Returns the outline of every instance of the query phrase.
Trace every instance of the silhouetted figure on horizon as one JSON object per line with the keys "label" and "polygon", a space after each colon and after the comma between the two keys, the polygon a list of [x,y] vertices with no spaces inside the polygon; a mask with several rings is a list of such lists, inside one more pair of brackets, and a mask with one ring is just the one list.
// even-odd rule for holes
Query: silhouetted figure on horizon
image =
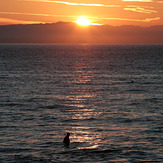
{"label": "silhouetted figure on horizon", "polygon": [[70,133],[67,133],[67,134],[64,139],[63,142],[66,146],[69,146],[70,142],[69,135],[70,137]]}

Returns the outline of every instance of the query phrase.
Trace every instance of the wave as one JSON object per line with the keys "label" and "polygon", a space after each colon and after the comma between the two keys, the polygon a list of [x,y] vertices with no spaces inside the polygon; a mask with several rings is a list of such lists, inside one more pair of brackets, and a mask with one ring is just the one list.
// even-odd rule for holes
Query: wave
{"label": "wave", "polygon": [[66,151],[63,151],[58,154],[70,154],[81,153],[85,153],[90,154],[93,153],[91,154],[105,153],[109,153],[122,151],[122,149],[118,149],[114,148],[110,149],[102,149],[104,150],[100,149],[89,149],[86,147],[84,148],[78,149],[74,149]]}
{"label": "wave", "polygon": [[26,104],[20,103],[1,103],[0,106],[5,107],[6,106],[13,107],[18,106],[19,107],[26,106]]}
{"label": "wave", "polygon": [[67,106],[60,104],[53,104],[55,105],[50,105],[38,107],[41,109],[54,109],[63,108],[67,108]]}

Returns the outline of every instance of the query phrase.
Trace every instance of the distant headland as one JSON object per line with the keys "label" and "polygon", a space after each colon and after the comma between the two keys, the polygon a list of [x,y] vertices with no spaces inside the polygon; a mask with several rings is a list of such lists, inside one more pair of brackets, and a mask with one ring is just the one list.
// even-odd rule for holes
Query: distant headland
{"label": "distant headland", "polygon": [[132,26],[128,25],[122,26],[116,26],[104,25],[96,26],[96,25],[85,27],[79,27],[76,23],[66,22],[59,22],[51,24],[39,24],[17,25],[4,25],[0,26],[0,43],[62,43],[92,43],[103,44],[101,43],[110,44],[163,44],[163,25],[153,26],[148,27]]}

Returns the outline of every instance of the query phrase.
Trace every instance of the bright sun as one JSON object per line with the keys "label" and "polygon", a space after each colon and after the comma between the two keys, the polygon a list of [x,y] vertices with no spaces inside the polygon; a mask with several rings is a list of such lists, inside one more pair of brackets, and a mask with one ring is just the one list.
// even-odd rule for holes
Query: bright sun
{"label": "bright sun", "polygon": [[77,24],[85,26],[92,25],[91,21],[86,17],[82,16],[83,17],[80,17],[75,21]]}

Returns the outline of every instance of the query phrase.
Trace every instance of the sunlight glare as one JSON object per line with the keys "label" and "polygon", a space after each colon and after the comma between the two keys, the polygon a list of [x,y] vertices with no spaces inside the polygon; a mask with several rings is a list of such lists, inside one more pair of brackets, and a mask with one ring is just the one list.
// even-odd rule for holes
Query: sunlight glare
{"label": "sunlight glare", "polygon": [[82,16],[83,17],[79,17],[75,22],[80,25],[86,26],[91,25],[91,21],[86,17]]}
{"label": "sunlight glare", "polygon": [[78,19],[74,22],[77,23],[79,25],[83,26],[96,25],[101,25],[103,24],[96,23],[92,23],[92,20],[88,19],[90,18],[85,16],[82,16],[78,17]]}

